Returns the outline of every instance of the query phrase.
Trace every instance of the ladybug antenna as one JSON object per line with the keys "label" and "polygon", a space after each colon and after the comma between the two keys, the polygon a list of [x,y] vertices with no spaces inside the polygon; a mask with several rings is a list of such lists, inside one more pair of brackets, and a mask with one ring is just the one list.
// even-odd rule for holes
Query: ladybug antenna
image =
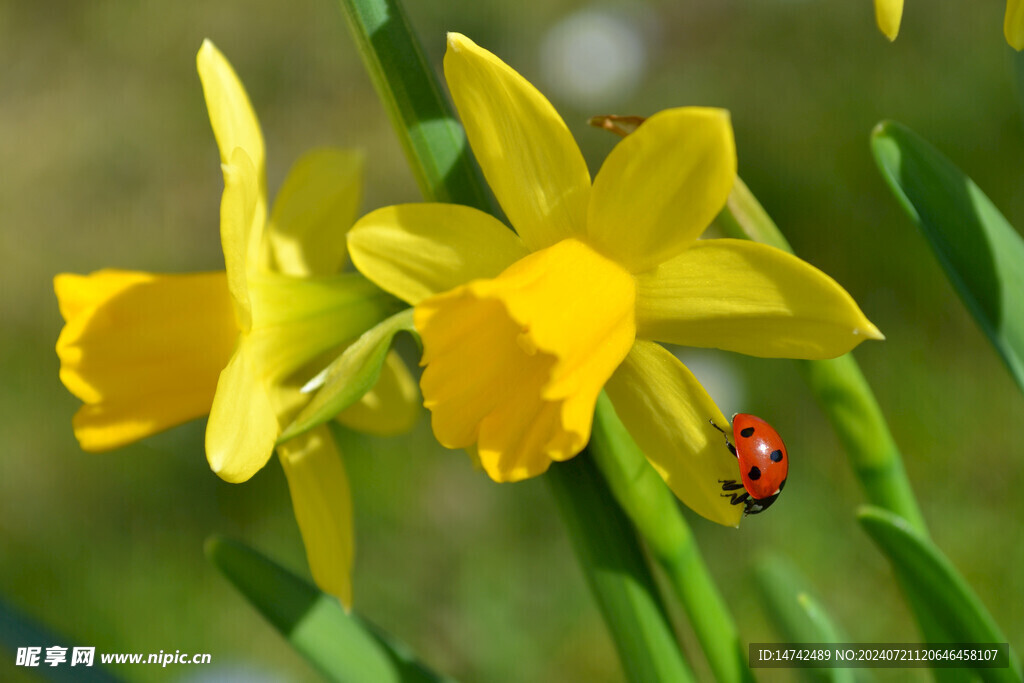
{"label": "ladybug antenna", "polygon": [[717,430],[722,433],[727,447],[730,452],[735,456],[738,457],[736,449],[733,445],[729,440],[727,433],[714,422],[713,419],[709,419],[709,423]]}

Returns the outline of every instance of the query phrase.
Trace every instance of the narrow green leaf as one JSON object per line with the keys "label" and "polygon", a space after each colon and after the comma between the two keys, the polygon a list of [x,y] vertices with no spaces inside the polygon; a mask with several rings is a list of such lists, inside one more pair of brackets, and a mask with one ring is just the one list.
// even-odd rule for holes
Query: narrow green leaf
{"label": "narrow green leaf", "polygon": [[[915,594],[911,604],[922,603],[928,606],[926,617],[936,622],[927,629],[921,624],[927,638],[929,630],[940,632],[955,642],[984,643],[1002,643],[1008,641],[981,602],[949,561],[933,543],[898,516],[882,509],[865,505],[858,513],[858,521],[892,563],[894,568]],[[990,683],[1018,682],[1022,680],[1021,662],[1011,650],[1009,668],[978,669],[977,674]]]}
{"label": "narrow green leaf", "polygon": [[206,555],[227,578],[288,641],[292,646],[329,680],[350,683],[422,683],[447,680],[430,671],[418,662],[405,646],[398,644],[375,627],[352,613],[346,613],[337,599],[327,595],[259,553],[237,542],[214,536],[206,542]]}
{"label": "narrow green leaf", "polygon": [[406,331],[416,336],[413,324],[413,309],[406,308],[370,329],[352,344],[322,372],[308,384],[307,388],[321,387],[291,424],[281,434],[279,442],[287,441],[331,419],[343,410],[356,402],[376,384],[394,337],[398,332]]}
{"label": "narrow green leaf", "polygon": [[581,566],[616,645],[627,679],[638,683],[648,681],[669,681],[687,683],[694,680],[692,673],[684,660],[652,576],[630,523],[619,508],[586,449],[573,459],[552,465],[545,478],[556,500]]}
{"label": "narrow green leaf", "polygon": [[[23,672],[40,680],[57,682],[115,683],[119,680],[107,671],[100,663],[99,653],[104,649],[91,644],[85,647],[96,647],[92,666],[79,665],[71,666],[73,648],[80,645],[53,632],[47,627],[24,614],[0,599],[0,656],[5,657],[5,664],[14,670],[18,648],[27,647],[40,647],[39,666],[23,668]],[[67,648],[66,661],[58,666],[45,665],[46,648],[56,646]]]}
{"label": "narrow green leaf", "polygon": [[[897,583],[904,594],[924,639],[928,643],[943,643],[958,642],[955,636],[942,626],[935,612],[940,607],[932,604],[930,596],[918,586],[914,576],[903,569],[894,567],[894,573]],[[932,673],[936,683],[965,683],[976,680],[971,669],[942,668],[932,668]]]}
{"label": "narrow green leaf", "polygon": [[365,66],[401,142],[424,198],[431,201],[465,204],[487,211],[491,209],[490,199],[468,147],[464,131],[447,100],[436,85],[435,74],[425,59],[400,2],[396,0],[341,0],[341,5]]}
{"label": "narrow green leaf", "polygon": [[934,147],[909,129],[897,123],[887,121],[878,124],[872,134],[872,150],[882,175],[909,216],[921,230],[957,292],[1003,360],[1020,388],[1024,391],[1024,241],[977,185]]}
{"label": "narrow green leaf", "polygon": [[680,510],[678,501],[645,457],[617,416],[608,396],[603,391],[599,397],[594,420],[590,452],[616,500],[647,544],[653,556],[665,572],[688,617],[716,680],[720,683],[736,683],[753,680],[747,661],[747,653],[728,608],[701,555],[695,539]]}
{"label": "narrow green leaf", "polygon": [[[809,594],[806,580],[790,562],[780,557],[770,556],[757,562],[755,572],[758,586],[765,600],[769,615],[776,623],[785,641],[799,643],[838,643],[847,641],[831,621],[820,603]],[[801,671],[810,679],[835,683],[852,683],[855,678],[852,670],[841,668],[823,668]]]}

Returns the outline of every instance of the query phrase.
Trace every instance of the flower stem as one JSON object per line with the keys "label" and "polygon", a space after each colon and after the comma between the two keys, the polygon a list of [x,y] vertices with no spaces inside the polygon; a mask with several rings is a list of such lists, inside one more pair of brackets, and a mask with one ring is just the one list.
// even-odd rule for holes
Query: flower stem
{"label": "flower stem", "polygon": [[746,652],[732,617],[701,555],[695,539],[673,495],[649,463],[617,416],[608,396],[602,392],[597,403],[590,452],[616,500],[645,540],[651,553],[665,572],[686,612],[716,680],[722,683],[752,681],[753,677],[746,663]]}
{"label": "flower stem", "polygon": [[439,87],[399,0],[339,0],[365,67],[401,143],[424,198],[431,201],[463,204],[485,210],[491,210],[490,196],[470,153],[464,132],[451,106]]}
{"label": "flower stem", "polygon": [[[852,467],[870,503],[900,515],[922,534],[927,534],[926,526],[904,468],[901,455],[870,387],[852,355],[848,354],[828,360],[800,361],[812,389],[818,398],[845,448]],[[725,207],[715,221],[728,237],[755,240],[792,253],[792,249],[770,217],[742,181],[738,178]]]}
{"label": "flower stem", "polygon": [[618,507],[599,471],[586,450],[565,463],[555,463],[545,477],[559,508],[584,573],[612,635],[628,681],[693,681],[693,675],[683,658],[650,572],[629,521]]}

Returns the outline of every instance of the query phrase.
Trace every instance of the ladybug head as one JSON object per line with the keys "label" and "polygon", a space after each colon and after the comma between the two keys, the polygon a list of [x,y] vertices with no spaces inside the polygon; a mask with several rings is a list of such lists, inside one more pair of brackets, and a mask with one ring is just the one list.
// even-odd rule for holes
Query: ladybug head
{"label": "ladybug head", "polygon": [[758,514],[766,510],[777,500],[785,485],[786,480],[783,480],[778,489],[774,494],[768,497],[760,499],[749,497],[745,503],[744,514],[749,515]]}

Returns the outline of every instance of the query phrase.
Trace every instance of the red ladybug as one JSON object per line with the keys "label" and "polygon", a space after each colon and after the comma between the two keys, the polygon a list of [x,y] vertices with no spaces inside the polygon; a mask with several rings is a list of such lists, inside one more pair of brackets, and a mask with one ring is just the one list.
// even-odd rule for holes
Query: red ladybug
{"label": "red ladybug", "polygon": [[[732,505],[745,504],[744,514],[756,514],[762,512],[774,503],[783,489],[788,475],[789,461],[785,445],[776,430],[763,420],[753,415],[740,413],[733,416],[732,430],[735,446],[729,442],[726,432],[711,421],[712,426],[725,435],[726,444],[731,453],[737,457],[742,483],[738,483],[734,480],[720,480],[724,497],[730,497]],[[743,493],[731,493],[744,488]]]}

